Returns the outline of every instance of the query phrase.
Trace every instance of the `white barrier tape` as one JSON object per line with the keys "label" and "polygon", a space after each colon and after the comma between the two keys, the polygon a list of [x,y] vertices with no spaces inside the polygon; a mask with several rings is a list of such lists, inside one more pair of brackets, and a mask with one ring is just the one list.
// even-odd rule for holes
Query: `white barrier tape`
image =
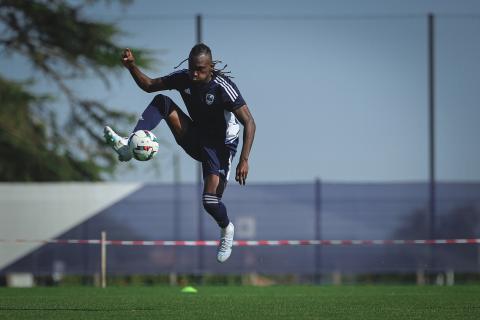
{"label": "white barrier tape", "polygon": [[[418,245],[473,244],[480,244],[480,239],[436,239],[428,240],[423,239],[419,240],[242,240],[234,241],[233,246],[296,246],[313,245],[332,246],[341,245],[345,246],[352,245]],[[213,240],[203,241],[181,241],[159,240],[106,240],[104,244],[109,245],[140,246],[218,246],[218,241]],[[56,244],[102,244],[101,240],[95,239],[49,239],[45,240],[21,239],[16,239],[12,240],[6,239],[0,239],[0,243],[8,243],[12,244],[31,243]]]}

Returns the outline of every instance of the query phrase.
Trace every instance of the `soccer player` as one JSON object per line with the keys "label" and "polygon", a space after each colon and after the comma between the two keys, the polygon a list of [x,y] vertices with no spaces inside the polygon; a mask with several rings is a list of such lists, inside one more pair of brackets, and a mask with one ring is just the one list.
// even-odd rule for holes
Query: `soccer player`
{"label": "soccer player", "polygon": [[[244,126],[242,148],[235,178],[241,185],[245,185],[249,169],[248,160],[254,138],[256,126],[253,118],[237,87],[225,73],[214,67],[218,61],[213,61],[210,48],[204,44],[197,44],[191,49],[188,59],[188,69],[180,70],[159,78],[152,79],[145,75],[135,64],[135,57],[129,48],[125,49],[122,56],[122,63],[128,70],[139,87],[148,93],[174,89],[180,93],[188,111],[189,117],[168,97],[160,94],[156,95],[141,116],[133,131],[142,130],[152,130],[164,119],[178,144],[194,159],[202,163],[204,184],[202,201],[205,209],[213,218],[221,228],[220,242],[217,252],[217,260],[224,263],[231,255],[234,233],[234,226],[229,219],[225,205],[221,200],[229,178],[231,164],[239,142],[240,123]],[[128,145],[128,138],[120,137],[108,125],[104,130],[106,142],[118,153],[120,161],[128,161],[133,157]]]}

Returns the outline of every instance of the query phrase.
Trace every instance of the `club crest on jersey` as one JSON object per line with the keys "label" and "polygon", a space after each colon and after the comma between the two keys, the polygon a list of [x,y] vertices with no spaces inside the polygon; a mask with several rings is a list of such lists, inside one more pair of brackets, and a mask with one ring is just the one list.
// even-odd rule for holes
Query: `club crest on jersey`
{"label": "club crest on jersey", "polygon": [[206,97],[206,101],[207,105],[211,105],[214,101],[214,95],[212,94],[207,94]]}

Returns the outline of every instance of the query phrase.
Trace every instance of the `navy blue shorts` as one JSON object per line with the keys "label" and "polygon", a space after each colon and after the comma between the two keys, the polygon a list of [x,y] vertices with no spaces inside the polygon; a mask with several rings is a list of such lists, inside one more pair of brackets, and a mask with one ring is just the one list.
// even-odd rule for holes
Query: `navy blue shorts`
{"label": "navy blue shorts", "polygon": [[195,126],[191,126],[183,138],[177,142],[185,151],[189,155],[194,159],[202,163],[203,178],[211,174],[217,175],[225,181],[228,181],[231,168],[232,161],[237,149],[221,143],[215,143],[208,141],[204,141]]}

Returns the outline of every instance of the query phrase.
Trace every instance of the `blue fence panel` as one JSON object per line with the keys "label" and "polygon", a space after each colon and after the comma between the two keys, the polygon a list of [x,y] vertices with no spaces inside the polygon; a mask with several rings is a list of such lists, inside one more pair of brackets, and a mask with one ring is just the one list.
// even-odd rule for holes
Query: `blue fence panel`
{"label": "blue fence panel", "polygon": [[[252,184],[245,187],[230,185],[223,198],[231,218],[236,225],[236,240],[249,240],[314,239],[318,236],[324,239],[428,239],[428,183],[375,183],[369,184],[325,183],[317,190],[314,183],[298,184]],[[451,270],[466,272],[479,272],[480,252],[478,245],[457,244],[428,246],[404,245],[323,246],[235,247],[229,262],[222,264],[216,263],[215,247],[171,247],[109,246],[107,259],[109,274],[208,273],[236,273],[301,274],[330,273],[335,271],[353,273],[411,273],[419,269],[440,271]],[[149,184],[61,235],[61,239],[98,239],[101,231],[105,230],[111,240],[197,240],[199,236],[199,222],[205,240],[218,240],[219,228],[205,211],[199,220],[199,190],[197,185],[165,185]],[[480,238],[480,184],[441,183],[438,187],[435,233],[436,238]],[[3,275],[9,272],[32,272],[36,274],[52,274],[61,264],[63,272],[73,274],[91,274],[99,271],[100,251],[98,245],[72,245],[48,244],[28,254],[0,271]],[[318,233],[315,222],[319,220]]]}

